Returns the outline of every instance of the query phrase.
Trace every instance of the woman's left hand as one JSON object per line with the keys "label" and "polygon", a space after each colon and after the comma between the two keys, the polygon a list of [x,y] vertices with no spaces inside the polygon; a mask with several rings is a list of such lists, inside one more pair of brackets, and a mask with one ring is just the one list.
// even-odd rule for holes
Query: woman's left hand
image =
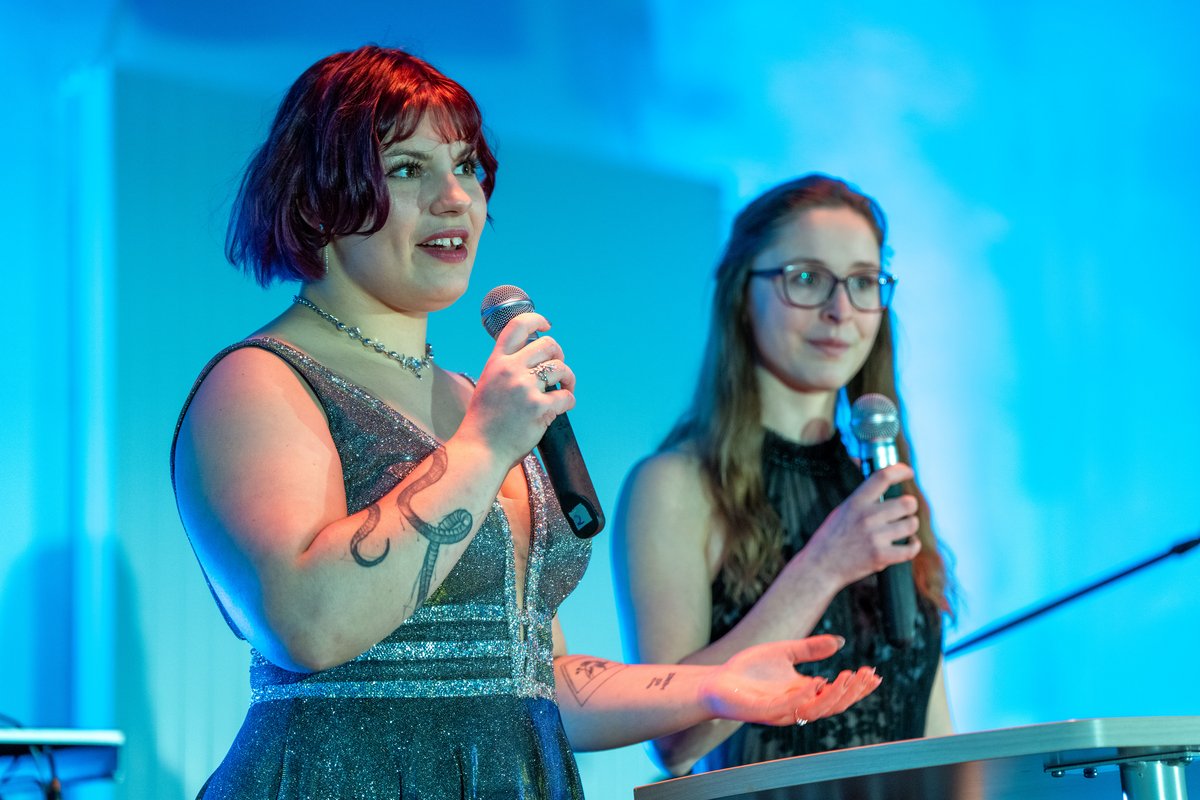
{"label": "woman's left hand", "polygon": [[771,642],[744,649],[715,670],[702,683],[699,690],[701,701],[714,717],[777,726],[803,723],[839,713],[876,689],[881,680],[871,667],[862,667],[855,671],[843,671],[832,681],[799,674],[794,669],[795,664],[829,657],[843,645],[841,637],[823,635],[797,640]]}

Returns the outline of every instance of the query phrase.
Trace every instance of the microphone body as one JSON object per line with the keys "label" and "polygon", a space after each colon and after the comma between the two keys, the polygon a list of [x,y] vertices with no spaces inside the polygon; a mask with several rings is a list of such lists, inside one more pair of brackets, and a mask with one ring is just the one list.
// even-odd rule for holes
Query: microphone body
{"label": "microphone body", "polygon": [[[602,530],[605,520],[595,489],[582,457],[577,440],[566,414],[558,415],[548,427],[536,448],[563,513],[571,529],[579,538],[590,538]],[[481,315],[485,328],[494,339],[514,316],[534,310],[532,302],[524,291],[515,286],[505,285],[494,288],[486,295],[481,305]],[[556,385],[546,389],[550,391],[561,388]]]}
{"label": "microphone body", "polygon": [[[852,405],[851,428],[860,445],[860,454],[864,478],[888,466],[899,463],[894,440],[899,431],[899,414],[893,402],[882,395],[866,393]],[[885,567],[878,575],[877,579],[886,637],[893,646],[906,647],[913,641],[917,610],[911,560]],[[891,485],[880,500],[892,499],[904,493],[899,485]]]}

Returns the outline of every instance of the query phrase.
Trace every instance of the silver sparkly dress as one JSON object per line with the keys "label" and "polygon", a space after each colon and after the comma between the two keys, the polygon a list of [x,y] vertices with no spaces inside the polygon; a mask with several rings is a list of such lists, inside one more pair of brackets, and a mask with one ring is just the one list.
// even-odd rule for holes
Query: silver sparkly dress
{"label": "silver sparkly dress", "polygon": [[[404,798],[408,800],[563,799],[582,797],[577,768],[555,704],[551,622],[557,608],[582,577],[591,546],[569,531],[537,460],[528,456],[522,465],[529,485],[532,533],[525,587],[525,609],[517,608],[514,557],[508,521],[496,502],[456,566],[416,613],[383,640],[348,663],[306,675],[281,669],[251,649],[251,706],[232,747],[198,796],[207,800],[284,798],[288,800]],[[309,383],[324,409],[341,460],[349,512],[354,513],[382,497],[438,445],[435,440],[392,408],[285,343],[266,338],[242,341],[220,352],[201,372],[196,388],[219,359],[238,347],[258,346],[284,359]]]}

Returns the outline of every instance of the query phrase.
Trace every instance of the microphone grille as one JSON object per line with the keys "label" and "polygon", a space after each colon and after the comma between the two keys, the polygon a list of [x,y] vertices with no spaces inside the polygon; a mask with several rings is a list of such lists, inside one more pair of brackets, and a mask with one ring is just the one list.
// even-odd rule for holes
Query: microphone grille
{"label": "microphone grille", "polygon": [[501,285],[490,290],[482,300],[480,311],[483,325],[492,338],[496,338],[506,325],[517,315],[535,310],[534,306],[528,295],[521,289],[513,285]]}
{"label": "microphone grille", "polygon": [[893,401],[883,395],[875,393],[861,395],[853,404],[851,410],[851,432],[861,442],[894,441],[900,430],[900,422],[897,408]]}

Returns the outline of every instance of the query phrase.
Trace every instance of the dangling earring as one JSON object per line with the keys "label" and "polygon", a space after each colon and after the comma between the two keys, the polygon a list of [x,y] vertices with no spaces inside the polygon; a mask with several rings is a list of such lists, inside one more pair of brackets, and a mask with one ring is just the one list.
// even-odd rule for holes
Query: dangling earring
{"label": "dangling earring", "polygon": [[[329,270],[329,259],[328,250],[329,242],[328,238],[321,248],[323,257],[325,275],[327,275]],[[318,223],[318,228],[321,233],[324,233],[325,227],[322,223]]]}

